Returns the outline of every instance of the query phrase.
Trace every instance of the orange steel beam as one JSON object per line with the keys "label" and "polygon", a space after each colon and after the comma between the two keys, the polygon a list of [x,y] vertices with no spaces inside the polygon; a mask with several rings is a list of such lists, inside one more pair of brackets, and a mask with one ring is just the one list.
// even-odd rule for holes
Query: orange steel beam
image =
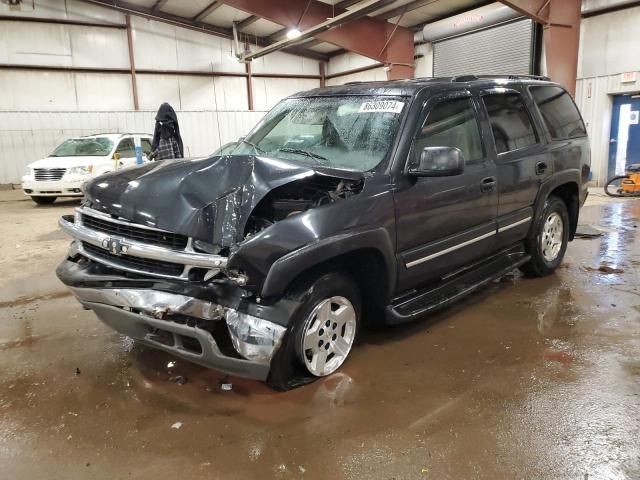
{"label": "orange steel beam", "polygon": [[546,62],[548,77],[562,85],[574,96],[577,71],[581,8],[581,0],[501,0],[501,2],[543,25]]}
{"label": "orange steel beam", "polygon": [[[348,23],[315,35],[319,40],[333,44],[355,53],[377,60],[388,67],[387,77],[391,79],[412,78],[414,73],[414,53],[413,32],[406,28],[395,25],[385,21],[367,16],[363,16]],[[345,9],[315,0],[302,0],[293,2],[289,0],[219,0],[223,3],[289,28],[297,28],[301,31],[308,29],[346,11]]]}

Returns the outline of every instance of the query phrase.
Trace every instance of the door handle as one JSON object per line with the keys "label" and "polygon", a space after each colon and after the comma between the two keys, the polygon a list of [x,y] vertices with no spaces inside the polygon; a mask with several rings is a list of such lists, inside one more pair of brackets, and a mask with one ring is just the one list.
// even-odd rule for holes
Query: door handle
{"label": "door handle", "polygon": [[545,162],[537,162],[535,166],[535,172],[537,175],[541,175],[542,174],[547,170],[548,166]]}
{"label": "door handle", "polygon": [[483,192],[487,192],[492,191],[495,187],[497,182],[496,181],[495,177],[487,177],[482,179],[481,184],[481,191]]}

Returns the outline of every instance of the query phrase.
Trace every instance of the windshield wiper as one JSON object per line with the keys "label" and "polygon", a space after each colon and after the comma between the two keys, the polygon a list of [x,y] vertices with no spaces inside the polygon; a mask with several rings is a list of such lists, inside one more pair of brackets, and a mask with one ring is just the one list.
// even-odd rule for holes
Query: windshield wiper
{"label": "windshield wiper", "polygon": [[261,153],[266,153],[266,152],[255,144],[245,139],[241,139],[240,143],[244,143],[249,145],[249,146],[253,147],[256,152]]}
{"label": "windshield wiper", "polygon": [[319,160],[321,160],[325,162],[329,162],[329,159],[321,155],[302,149],[292,148],[286,147],[278,148],[278,151],[303,155]]}

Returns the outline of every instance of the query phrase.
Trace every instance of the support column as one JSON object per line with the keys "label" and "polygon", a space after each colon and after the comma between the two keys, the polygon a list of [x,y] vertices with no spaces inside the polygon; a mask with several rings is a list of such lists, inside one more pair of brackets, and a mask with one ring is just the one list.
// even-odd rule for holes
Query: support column
{"label": "support column", "polygon": [[551,5],[549,21],[544,27],[543,34],[548,75],[555,81],[563,85],[571,95],[575,96],[575,90],[577,73],[580,29],[580,22],[581,4],[580,0],[553,0]]}
{"label": "support column", "polygon": [[247,75],[246,78],[247,93],[248,105],[248,110],[253,112],[254,108],[253,101],[252,78],[251,62],[245,62],[245,70]]}
{"label": "support column", "polygon": [[325,62],[319,62],[320,85],[321,88],[324,88],[326,85]]}
{"label": "support column", "polygon": [[134,110],[139,111],[139,106],[136,73],[135,64],[132,34],[130,14],[125,15],[126,22],[126,26],[128,45],[131,79],[132,90],[132,94],[134,106]]}
{"label": "support column", "polygon": [[580,26],[581,0],[499,0],[504,4],[522,13],[537,22],[543,25],[545,51],[548,76],[553,80],[563,85],[572,96],[574,95],[577,70]]}

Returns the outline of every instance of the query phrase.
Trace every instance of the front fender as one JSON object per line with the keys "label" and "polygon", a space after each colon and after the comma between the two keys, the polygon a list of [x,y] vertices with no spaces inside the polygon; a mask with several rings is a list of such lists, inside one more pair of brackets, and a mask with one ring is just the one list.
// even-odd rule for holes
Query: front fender
{"label": "front fender", "polygon": [[386,229],[382,227],[365,227],[360,229],[352,230],[331,236],[305,246],[287,254],[275,261],[270,268],[262,286],[261,295],[265,297],[279,295],[283,293],[292,280],[305,271],[335,257],[363,249],[374,249],[380,253],[385,265],[385,270],[389,273],[388,291],[389,298],[395,290],[395,279],[396,265],[393,244]]}

